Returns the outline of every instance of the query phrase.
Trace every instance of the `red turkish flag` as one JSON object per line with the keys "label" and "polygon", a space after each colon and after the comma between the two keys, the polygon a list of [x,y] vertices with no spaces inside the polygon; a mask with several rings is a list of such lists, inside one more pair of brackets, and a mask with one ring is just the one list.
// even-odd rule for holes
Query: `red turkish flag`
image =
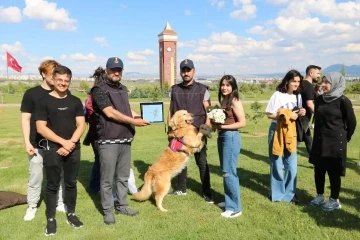
{"label": "red turkish flag", "polygon": [[13,56],[7,52],[6,51],[7,57],[7,66],[20,73],[21,73],[22,67],[21,67]]}

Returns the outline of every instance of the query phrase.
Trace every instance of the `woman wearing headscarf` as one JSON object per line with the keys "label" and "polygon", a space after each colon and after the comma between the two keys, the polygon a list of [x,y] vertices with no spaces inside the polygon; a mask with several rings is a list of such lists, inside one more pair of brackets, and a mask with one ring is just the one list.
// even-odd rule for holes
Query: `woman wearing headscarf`
{"label": "woman wearing headscarf", "polygon": [[[343,95],[345,88],[345,78],[340,72],[330,72],[323,77],[322,82],[322,86],[323,94],[318,97],[315,101],[315,119],[314,138],[313,145],[309,160],[314,166],[315,183],[317,194],[316,198],[311,201],[309,205],[318,206],[322,206],[323,210],[330,211],[341,208],[339,196],[341,185],[341,176],[345,176],[346,166],[347,142],[350,141],[356,127],[356,120],[351,101]],[[329,201],[325,203],[324,192],[326,171],[328,173],[330,184],[330,196]]]}

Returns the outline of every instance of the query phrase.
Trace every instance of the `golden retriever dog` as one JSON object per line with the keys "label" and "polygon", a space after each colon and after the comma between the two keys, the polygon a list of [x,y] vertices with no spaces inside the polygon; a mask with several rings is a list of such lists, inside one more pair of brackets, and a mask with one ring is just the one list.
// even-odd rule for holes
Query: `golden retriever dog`
{"label": "golden retriever dog", "polygon": [[153,195],[158,209],[162,211],[168,211],[162,205],[163,199],[169,191],[171,186],[171,179],[182,171],[187,164],[192,154],[201,150],[205,144],[203,140],[204,137],[211,137],[211,128],[205,124],[201,125],[199,132],[192,124],[193,120],[193,116],[185,110],[179,110],[174,114],[169,123],[171,130],[168,134],[169,140],[170,140],[169,145],[155,162],[149,168],[144,177],[144,184],[141,190],[133,195],[134,200],[143,201],[149,199],[151,195]]}

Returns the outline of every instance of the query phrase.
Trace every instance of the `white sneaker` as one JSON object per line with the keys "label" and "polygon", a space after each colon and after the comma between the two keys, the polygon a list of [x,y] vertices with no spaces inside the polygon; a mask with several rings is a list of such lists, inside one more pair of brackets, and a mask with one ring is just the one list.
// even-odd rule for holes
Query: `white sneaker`
{"label": "white sneaker", "polygon": [[225,212],[221,213],[221,217],[222,216],[226,218],[234,218],[239,216],[243,213],[241,211],[239,212],[234,212],[230,210],[226,210],[228,211],[223,211]]}
{"label": "white sneaker", "polygon": [[58,205],[56,208],[56,211],[60,212],[67,213],[67,206],[64,204],[60,204],[62,205]]}
{"label": "white sneaker", "polygon": [[219,206],[217,207],[224,208],[225,208],[225,202],[221,202],[217,204]]}
{"label": "white sneaker", "polygon": [[37,213],[37,208],[35,207],[36,208],[30,207],[28,207],[26,211],[26,213],[23,219],[26,221],[30,221],[34,219],[35,217],[36,211]]}

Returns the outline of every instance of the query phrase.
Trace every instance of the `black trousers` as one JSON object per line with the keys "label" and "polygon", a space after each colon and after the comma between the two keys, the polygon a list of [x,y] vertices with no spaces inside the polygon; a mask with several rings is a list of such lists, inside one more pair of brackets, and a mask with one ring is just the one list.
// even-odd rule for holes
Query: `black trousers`
{"label": "black trousers", "polygon": [[64,178],[65,192],[64,203],[66,204],[68,213],[74,213],[75,211],[77,195],[77,179],[80,163],[80,149],[76,149],[67,156],[61,156],[56,153],[57,149],[53,148],[44,152],[44,164],[45,172],[47,180],[46,191],[46,197],[45,201],[46,205],[46,215],[47,219],[51,218],[55,218],[56,213],[57,197],[61,179],[61,171],[63,168],[64,174]]}
{"label": "black trousers", "polygon": [[[195,160],[198,167],[199,168],[200,178],[202,185],[202,193],[210,197],[212,193],[211,192],[210,176],[209,167],[207,161],[207,148],[205,145],[200,152],[194,154]],[[185,192],[187,188],[186,186],[187,176],[187,168],[188,167],[184,168],[182,172],[175,177],[174,181],[176,185],[175,189],[178,190]]]}
{"label": "black trousers", "polygon": [[341,186],[341,171],[335,170],[326,170],[316,167],[315,166],[314,172],[315,178],[315,182],[317,194],[324,194],[326,172],[327,172],[329,177],[330,183],[331,194],[330,197],[334,199],[338,199],[339,197],[340,190]]}

